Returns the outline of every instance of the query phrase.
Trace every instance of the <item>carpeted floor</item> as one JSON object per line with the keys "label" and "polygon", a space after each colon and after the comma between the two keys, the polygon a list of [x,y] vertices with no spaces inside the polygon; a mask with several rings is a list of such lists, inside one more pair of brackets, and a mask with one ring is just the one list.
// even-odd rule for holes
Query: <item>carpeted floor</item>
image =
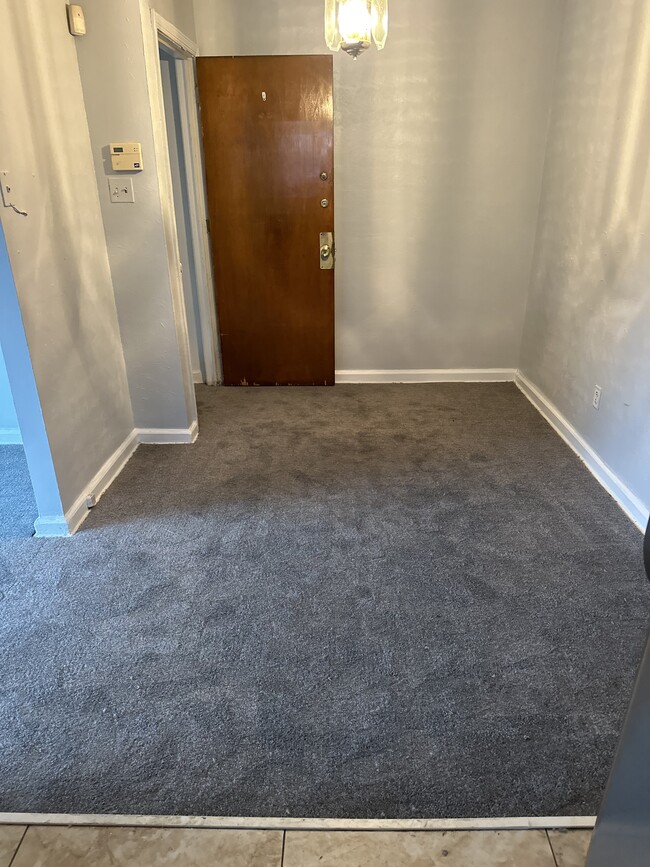
{"label": "carpeted floor", "polygon": [[641,653],[650,610],[650,593],[641,562],[641,535],[513,385],[339,386],[333,389],[199,389],[201,436],[195,446],[141,447],[74,540],[0,540],[2,613],[0,628],[0,811],[29,811],[359,817],[428,817],[592,814],[597,810]]}
{"label": "carpeted floor", "polygon": [[34,534],[34,522],[38,514],[24,452],[22,445],[0,445],[0,539],[28,538]]}

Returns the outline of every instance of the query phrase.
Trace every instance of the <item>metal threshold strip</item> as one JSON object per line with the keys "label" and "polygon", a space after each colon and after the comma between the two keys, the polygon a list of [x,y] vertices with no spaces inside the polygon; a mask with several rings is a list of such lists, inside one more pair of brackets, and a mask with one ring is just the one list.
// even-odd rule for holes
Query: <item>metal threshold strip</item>
{"label": "metal threshold strip", "polygon": [[361,819],[262,817],[179,816],[147,815],[24,813],[23,813],[0,813],[0,824],[67,826],[98,826],[269,830],[362,831],[447,831],[495,830],[570,829],[593,829],[596,820],[595,816],[516,817],[494,818],[408,819]]}

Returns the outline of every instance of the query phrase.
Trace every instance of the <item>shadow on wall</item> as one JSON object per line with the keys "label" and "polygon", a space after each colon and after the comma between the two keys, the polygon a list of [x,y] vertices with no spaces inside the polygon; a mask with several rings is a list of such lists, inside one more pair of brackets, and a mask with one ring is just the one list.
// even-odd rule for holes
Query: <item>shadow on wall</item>
{"label": "shadow on wall", "polygon": [[[69,335],[94,334],[93,340],[75,340],[71,343],[78,358],[78,363],[88,376],[97,375],[97,386],[103,390],[111,389],[111,377],[103,370],[98,370],[98,347],[112,345],[115,340],[116,318],[107,315],[104,288],[108,274],[108,265],[98,279],[97,237],[88,231],[79,232],[79,223],[85,218],[79,209],[78,179],[71,170],[66,148],[51,146],[47,162],[41,161],[38,168],[43,192],[50,195],[39,210],[30,214],[29,219],[39,224],[31,228],[36,256],[32,273],[40,273],[48,264],[39,254],[38,239],[52,234],[52,222],[56,221],[57,244],[45,247],[42,255],[49,257],[54,253],[66,262],[62,269],[67,273],[66,292],[57,295],[57,304],[64,304],[63,314]],[[24,78],[24,89],[30,95],[25,104],[32,130],[45,130],[44,135],[58,137],[57,120],[47,128],[56,109],[46,97],[52,91],[47,81],[53,72],[47,63],[31,64],[30,76]],[[36,6],[9,6],[8,14],[12,20],[10,31],[18,42],[18,55],[27,58],[33,55],[34,45],[27,34],[45,29],[50,18],[38,15]],[[48,393],[59,388],[66,379],[65,390],[70,396],[76,392],[74,379],[77,365],[51,365],[43,372],[40,387]],[[113,402],[97,401],[94,409],[106,430],[111,428]],[[87,133],[81,128],[71,134],[70,147],[87,148]],[[46,41],[60,41],[60,31],[51,29],[45,35]],[[115,377],[115,401],[121,400],[122,383]],[[97,228],[103,241],[102,225],[97,221]]]}
{"label": "shadow on wall", "polygon": [[[648,288],[650,253],[647,242],[650,195],[648,156],[650,141],[650,7],[646,0],[634,0],[616,5],[616,16],[609,0],[579,0],[567,4],[547,152],[537,240],[522,353],[522,369],[598,454],[607,467],[647,507],[650,500],[650,467],[647,456],[650,445],[647,368],[650,357],[650,295]],[[598,413],[593,409],[592,399],[596,383],[604,390]]]}
{"label": "shadow on wall", "polygon": [[[581,290],[558,298],[565,305],[580,304],[575,313],[577,321],[607,321],[607,328],[621,338],[638,318],[647,300],[621,279],[631,263],[637,259],[644,237],[638,230],[647,186],[650,131],[650,5],[644,0],[635,0],[628,13],[624,47],[608,48],[604,34],[610,26],[609,11],[593,16],[587,49],[565,51],[558,75],[572,80],[573,91],[566,88],[558,94],[549,157],[545,206],[540,225],[541,261],[549,264],[545,277],[552,280],[558,256],[547,254],[546,245],[555,244],[554,233],[559,204],[554,195],[561,190],[570,200],[576,216],[570,237],[562,240],[562,278]],[[575,100],[583,97],[574,90],[582,84],[576,67],[596,55],[604,60],[598,62],[598,80],[583,100],[588,109],[581,112],[572,110]],[[619,71],[612,57],[613,50],[625,59]],[[602,291],[602,283],[619,288],[615,294]],[[568,11],[575,16],[583,13],[578,8]],[[615,81],[616,97],[608,95]],[[579,251],[575,256],[569,250]]]}
{"label": "shadow on wall", "polygon": [[[415,32],[407,17],[392,16],[390,41],[382,54],[367,53],[347,71],[350,59],[343,55],[336,68],[337,202],[337,245],[340,282],[346,287],[370,284],[368,294],[342,297],[343,310],[365,325],[362,331],[343,328],[342,340],[349,343],[347,350],[359,357],[376,353],[388,336],[388,329],[402,336],[401,344],[388,367],[409,369],[423,365],[414,348],[422,342],[440,343],[457,313],[460,298],[474,288],[468,278],[468,259],[457,255],[475,206],[472,151],[476,141],[479,19],[461,24],[452,10],[437,6]],[[452,89],[447,85],[460,56],[472,59],[459,69]],[[391,51],[394,43],[408,45],[408,51]]]}
{"label": "shadow on wall", "polygon": [[603,193],[601,224],[607,227],[602,242],[602,266],[608,283],[617,285],[630,260],[636,258],[644,238],[636,231],[640,221],[650,166],[648,147],[650,140],[650,4],[645,0],[636,0],[631,15],[628,42],[624,53],[625,61],[616,102],[618,109],[616,115],[620,122],[615,124],[609,148],[608,172]]}

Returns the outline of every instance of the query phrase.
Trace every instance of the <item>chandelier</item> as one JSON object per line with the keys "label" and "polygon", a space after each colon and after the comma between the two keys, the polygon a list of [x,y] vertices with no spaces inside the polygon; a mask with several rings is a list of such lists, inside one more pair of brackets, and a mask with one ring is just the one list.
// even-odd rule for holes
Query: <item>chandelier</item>
{"label": "chandelier", "polygon": [[374,43],[379,51],[385,47],[388,29],[388,0],[325,0],[325,32],[327,45],[333,52],[342,49],[355,59]]}

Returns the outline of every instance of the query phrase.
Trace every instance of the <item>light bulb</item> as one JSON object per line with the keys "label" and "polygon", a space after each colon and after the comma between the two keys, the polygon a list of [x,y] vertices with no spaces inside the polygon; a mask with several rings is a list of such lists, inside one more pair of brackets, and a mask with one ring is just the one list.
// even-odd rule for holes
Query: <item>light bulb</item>
{"label": "light bulb", "polygon": [[367,0],[340,0],[339,11],[339,30],[344,43],[350,44],[361,42],[370,42],[371,36],[372,17]]}
{"label": "light bulb", "polygon": [[378,50],[382,50],[386,42],[388,26],[388,0],[325,0],[325,31],[328,47],[335,52],[342,49],[356,59],[358,55],[370,47],[374,41]]}

